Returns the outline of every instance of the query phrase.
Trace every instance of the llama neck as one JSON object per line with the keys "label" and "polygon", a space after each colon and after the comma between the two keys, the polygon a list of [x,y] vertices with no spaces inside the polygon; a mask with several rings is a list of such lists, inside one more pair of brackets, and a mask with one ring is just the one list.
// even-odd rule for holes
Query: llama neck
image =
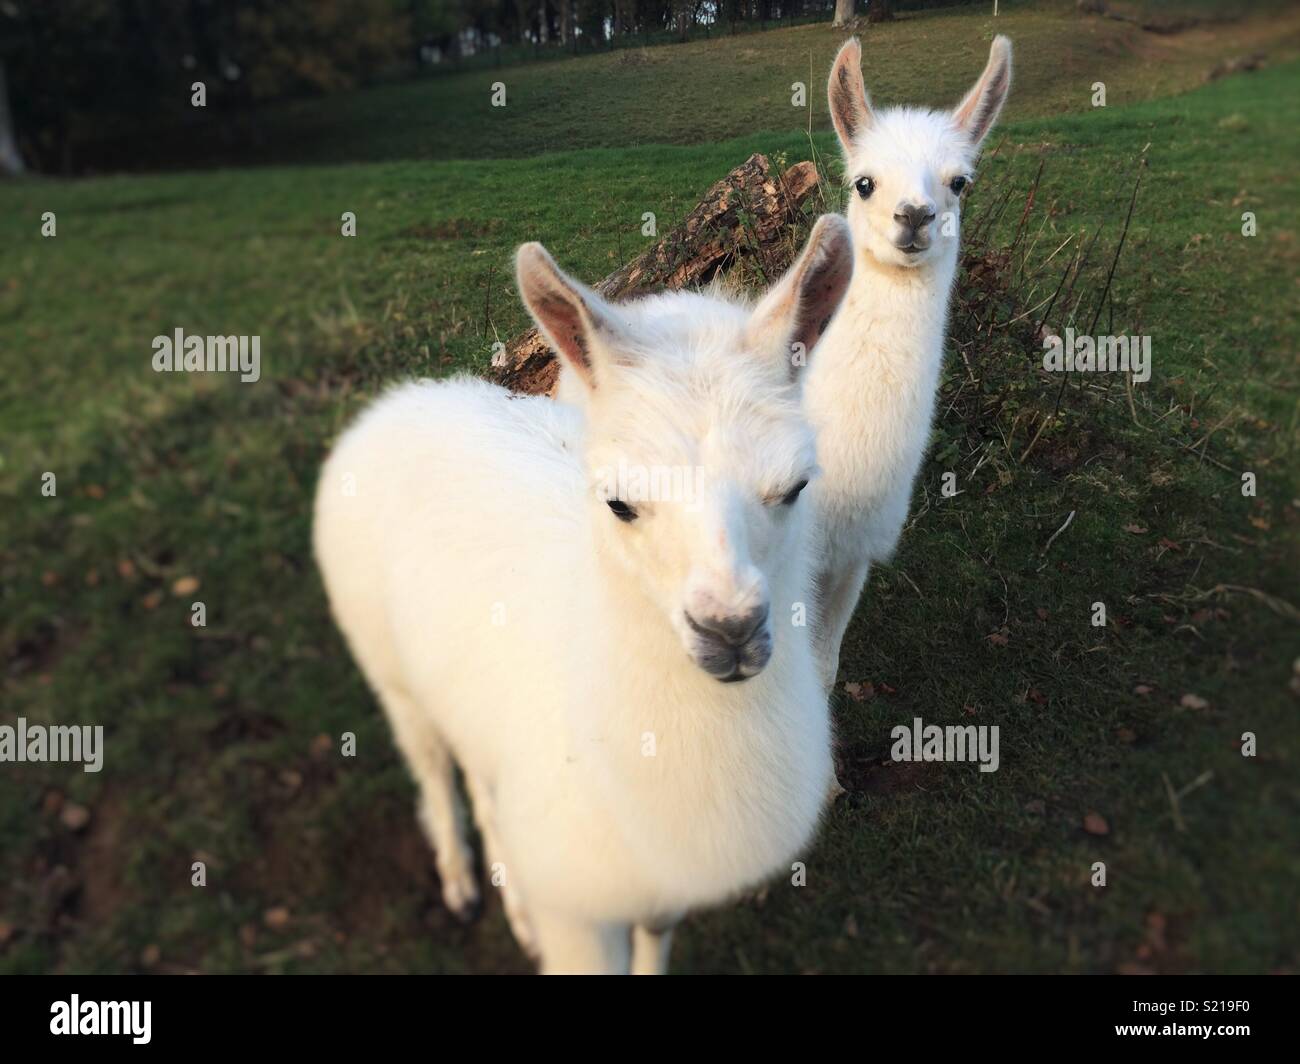
{"label": "llama neck", "polygon": [[[897,347],[902,356],[934,356],[941,353],[945,326],[948,321],[948,305],[957,271],[957,250],[955,242],[953,248],[932,263],[912,268],[883,263],[868,251],[859,251],[847,299],[849,304],[879,320],[880,325],[897,324],[898,328],[887,329],[894,344],[900,337],[910,337],[914,340]],[[934,351],[936,338],[940,351]]]}
{"label": "llama neck", "polygon": [[[821,427],[846,418],[870,417],[910,423],[927,419],[942,362],[950,295],[956,270],[956,248],[934,263],[908,269],[883,263],[862,248],[858,251],[853,279],[843,304],[831,324],[813,362],[808,389],[810,409],[815,410]],[[864,405],[872,410],[866,415]]]}
{"label": "llama neck", "polygon": [[957,267],[957,252],[954,246],[935,262],[912,268],[883,263],[865,249],[860,249],[855,261],[855,274],[846,297],[844,309],[869,327],[860,337],[868,348],[901,369],[911,365],[920,370],[937,366],[942,356],[950,298]]}

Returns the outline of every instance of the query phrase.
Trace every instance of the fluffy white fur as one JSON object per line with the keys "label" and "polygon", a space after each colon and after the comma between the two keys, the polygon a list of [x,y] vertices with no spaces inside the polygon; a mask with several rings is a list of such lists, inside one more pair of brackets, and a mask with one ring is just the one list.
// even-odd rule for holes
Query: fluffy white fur
{"label": "fluffy white fur", "polygon": [[842,146],[850,189],[847,213],[855,244],[855,272],[844,304],[825,335],[805,387],[805,407],[818,432],[818,451],[823,473],[811,490],[819,527],[818,585],[821,609],[815,636],[825,687],[834,685],[842,640],[872,563],[892,555],[908,513],[913,486],[929,439],[944,345],[950,295],[957,267],[961,196],[951,188],[954,178],[970,180],[980,146],[1005,102],[1011,75],[1011,43],[1001,35],[994,40],[985,72],[954,112],[900,108],[873,110],[865,93],[858,40],[850,39],[839,52],[829,79],[830,110]]}
{"label": "fluffy white fur", "polygon": [[[686,910],[716,904],[788,866],[816,829],[831,774],[830,727],[807,628],[792,624],[792,607],[812,596],[807,504],[783,499],[816,473],[814,436],[803,415],[788,346],[798,340],[811,349],[848,285],[853,253],[843,218],[820,221],[798,263],[756,308],[685,292],[614,306],[560,272],[540,245],[524,245],[518,255],[519,291],[553,346],[576,368],[585,409],[519,396],[473,378],[404,385],[379,400],[342,436],[322,472],[316,500],[315,547],[334,615],[387,715],[420,788],[420,817],[434,849],[447,905],[464,915],[480,895],[452,767],[460,764],[485,846],[487,867],[518,939],[547,972],[659,972],[666,968],[671,928]],[[610,511],[607,473],[620,465],[701,470],[690,501],[620,497],[638,516],[628,523]],[[709,628],[741,634],[733,647]]]}

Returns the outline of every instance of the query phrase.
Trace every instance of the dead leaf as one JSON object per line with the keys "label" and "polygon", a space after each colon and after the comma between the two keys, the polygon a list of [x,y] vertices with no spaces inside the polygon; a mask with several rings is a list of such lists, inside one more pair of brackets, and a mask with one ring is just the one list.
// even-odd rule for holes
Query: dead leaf
{"label": "dead leaf", "polygon": [[1152,693],[1153,687],[1146,684],[1138,684],[1133,688],[1133,693],[1142,696],[1146,696]]}
{"label": "dead leaf", "polygon": [[1164,549],[1178,552],[1182,552],[1182,548],[1180,544],[1166,537],[1161,537],[1158,541],[1158,545]]}
{"label": "dead leaf", "polygon": [[1083,818],[1083,828],[1087,833],[1097,836],[1107,836],[1111,830],[1105,818],[1095,811],[1090,811]]}
{"label": "dead leaf", "polygon": [[1117,730],[1116,735],[1120,742],[1130,744],[1136,741],[1137,735],[1132,729],[1126,727],[1122,727]]}
{"label": "dead leaf", "polygon": [[265,911],[263,919],[267,927],[274,930],[279,930],[287,927],[291,920],[291,912],[287,906],[277,906]]}
{"label": "dead leaf", "polygon": [[196,578],[192,576],[187,576],[177,579],[172,586],[172,592],[174,596],[183,597],[197,592],[200,586],[200,581]]}
{"label": "dead leaf", "polygon": [[1145,534],[1150,530],[1146,527],[1133,523],[1123,525],[1123,530],[1132,534],[1139,535]]}
{"label": "dead leaf", "polygon": [[117,571],[120,577],[124,579],[129,579],[134,576],[136,570],[133,562],[129,559],[122,559],[117,564]]}
{"label": "dead leaf", "polygon": [[63,825],[71,831],[80,832],[88,825],[91,815],[88,809],[83,806],[75,804],[65,804],[62,809],[60,819]]}
{"label": "dead leaf", "polygon": [[875,697],[875,687],[871,682],[861,683],[851,682],[844,685],[844,689],[849,696],[856,702],[863,702]]}
{"label": "dead leaf", "polygon": [[154,610],[164,601],[164,593],[160,590],[155,589],[147,594],[141,601],[143,608],[147,610]]}
{"label": "dead leaf", "polygon": [[1000,632],[995,632],[990,634],[985,638],[993,645],[1003,647],[1007,646],[1009,642],[1008,636]]}
{"label": "dead leaf", "polygon": [[13,936],[15,929],[13,924],[5,921],[0,921],[0,946],[5,945]]}
{"label": "dead leaf", "polygon": [[156,944],[149,944],[141,951],[140,962],[141,966],[145,968],[153,968],[161,961],[161,952],[160,947]]}
{"label": "dead leaf", "polygon": [[1182,696],[1180,700],[1180,705],[1184,708],[1194,710],[1204,710],[1209,708],[1210,703],[1205,699],[1198,695],[1191,693],[1187,693]]}
{"label": "dead leaf", "polygon": [[1039,620],[1044,621],[1048,620],[1050,615],[1048,610],[1040,607],[1036,609],[1035,613]]}

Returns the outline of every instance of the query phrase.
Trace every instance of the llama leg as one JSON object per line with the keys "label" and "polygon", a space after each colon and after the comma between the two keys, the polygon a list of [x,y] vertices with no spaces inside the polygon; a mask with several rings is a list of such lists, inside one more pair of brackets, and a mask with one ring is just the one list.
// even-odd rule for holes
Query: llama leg
{"label": "llama leg", "polygon": [[660,922],[648,927],[639,925],[633,928],[632,947],[631,975],[660,975],[667,974],[672,937],[676,925],[680,920],[680,916],[668,921]]}
{"label": "llama leg", "polygon": [[869,566],[864,563],[846,571],[824,573],[818,583],[821,591],[816,643],[816,653],[824,689],[828,694],[833,689],[838,669],[842,642],[868,576]]}
{"label": "llama leg", "polygon": [[629,974],[631,960],[631,927],[620,924],[599,924],[580,921],[568,916],[544,910],[532,913],[540,947],[542,974]]}
{"label": "llama leg", "polygon": [[483,841],[485,861],[489,881],[500,889],[503,908],[512,933],[521,949],[535,962],[539,959],[536,935],[524,906],[522,896],[512,870],[506,860],[499,840],[495,822],[495,809],[490,789],[474,776],[466,775],[466,783],[471,797],[475,817]]}
{"label": "llama leg", "polygon": [[453,758],[436,727],[419,705],[404,693],[387,689],[381,693],[397,742],[419,786],[419,819],[425,834],[433,849],[445,904],[459,920],[468,922],[476,915],[480,899],[472,851],[466,836],[467,814],[456,786]]}

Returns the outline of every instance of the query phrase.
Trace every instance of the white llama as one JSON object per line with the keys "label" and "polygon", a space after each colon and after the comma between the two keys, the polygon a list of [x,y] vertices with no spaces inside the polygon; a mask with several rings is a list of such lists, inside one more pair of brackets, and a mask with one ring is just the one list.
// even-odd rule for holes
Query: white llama
{"label": "white llama", "polygon": [[812,593],[811,534],[800,491],[816,474],[814,435],[802,412],[792,343],[812,349],[850,282],[853,249],[844,219],[821,218],[798,262],[755,308],[687,292],[614,306],[561,272],[540,244],[523,245],[517,259],[519,291],[541,330],[583,383],[583,411],[471,379],[405,384],[379,400],[342,436],[322,472],[316,500],[315,548],[334,614],[387,715],[420,789],[420,817],[435,852],[446,904],[466,916],[480,897],[452,765],[460,764],[485,846],[485,862],[517,938],[546,972],[663,972],[673,925],[689,910],[718,903],[782,869],[811,840],[831,780],[831,729],[808,630],[798,615]]}
{"label": "white llama", "polygon": [[820,552],[817,575],[820,611],[814,636],[826,689],[834,685],[842,641],[872,563],[892,556],[907,515],[913,485],[928,443],[944,346],[949,300],[957,268],[961,193],[970,182],[980,147],[1004,104],[1011,80],[1011,46],[1008,38],[997,36],[982,76],[952,113],[910,108],[872,109],[861,74],[861,51],[856,37],[844,43],[828,79],[830,111],[843,151],[851,193],[847,213],[855,245],[855,275],[840,311],[828,329],[805,385],[805,407],[817,430],[821,476],[809,493],[818,517]]}

